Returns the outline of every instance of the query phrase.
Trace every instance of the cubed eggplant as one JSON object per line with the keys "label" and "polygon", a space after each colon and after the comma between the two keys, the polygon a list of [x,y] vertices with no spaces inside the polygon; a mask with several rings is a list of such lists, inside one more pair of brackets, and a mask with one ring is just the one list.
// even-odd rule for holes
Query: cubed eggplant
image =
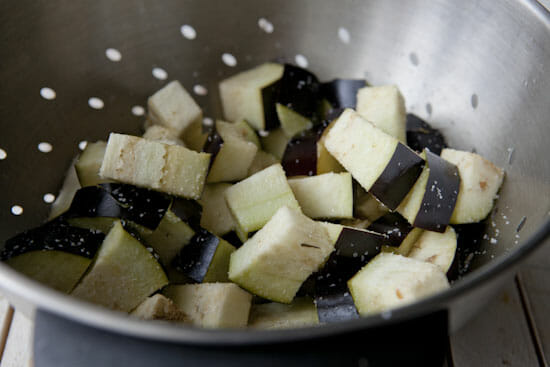
{"label": "cubed eggplant", "polygon": [[410,190],[421,172],[424,161],[420,156],[393,137],[380,130],[351,109],[346,109],[335,122],[328,133],[325,143],[327,150],[348,170],[364,189],[370,192],[391,210],[395,209]]}
{"label": "cubed eggplant", "polygon": [[454,260],[457,248],[457,237],[454,229],[449,225],[444,233],[429,231],[423,231],[423,232],[412,246],[407,256],[407,257],[431,263],[439,266],[444,273],[448,273]]}
{"label": "cubed eggplant", "polygon": [[433,153],[439,155],[443,149],[447,147],[446,141],[442,133],[414,114],[407,114],[406,119],[406,125],[407,145],[416,151],[421,152],[427,148]]}
{"label": "cubed eggplant", "polygon": [[287,305],[273,302],[258,304],[253,304],[251,308],[248,326],[257,329],[285,329],[312,326],[319,324],[317,313],[313,300],[308,297],[301,297],[294,300],[291,304]]}
{"label": "cubed eggplant", "polygon": [[306,176],[314,176],[317,172],[317,144],[327,124],[323,123],[313,126],[312,129],[306,130],[296,136],[289,141],[285,149],[282,159],[282,165],[288,177],[305,175]]}
{"label": "cubed eggplant", "polygon": [[170,210],[178,217],[183,221],[189,224],[192,228],[196,230],[200,227],[200,223],[202,216],[202,206],[198,202],[194,200],[178,198],[174,198],[171,205]]}
{"label": "cubed eggplant", "polygon": [[279,88],[277,102],[308,118],[313,117],[318,109],[319,100],[320,84],[316,76],[308,70],[289,64],[285,64],[284,69]]}
{"label": "cubed eggplant", "polygon": [[81,187],[83,187],[96,185],[104,182],[108,182],[108,180],[104,179],[99,176],[99,172],[104,156],[107,142],[103,141],[98,141],[94,143],[88,143],[85,149],[80,155],[75,163],[75,167]]}
{"label": "cubed eggplant", "polygon": [[130,312],[150,295],[168,284],[168,280],[162,266],[147,248],[125,230],[120,222],[116,222],[112,229],[103,241],[91,268],[72,292],[73,296],[116,310]]}
{"label": "cubed eggplant", "polygon": [[225,191],[233,185],[227,183],[219,183],[215,184],[206,184],[203,194],[199,202],[203,208],[203,213],[200,219],[200,226],[218,236],[222,236],[234,230],[235,228],[235,223],[225,200]]}
{"label": "cubed eggplant", "polygon": [[227,242],[206,230],[202,229],[193,236],[188,244],[183,247],[174,261],[174,266],[185,275],[189,278],[198,283],[207,282],[224,282],[228,281],[228,277],[229,259],[235,248]]}
{"label": "cubed eggplant", "polygon": [[277,102],[276,107],[276,111],[280,122],[281,128],[287,137],[291,138],[297,134],[312,127],[312,123],[310,119],[307,118],[287,107]]}

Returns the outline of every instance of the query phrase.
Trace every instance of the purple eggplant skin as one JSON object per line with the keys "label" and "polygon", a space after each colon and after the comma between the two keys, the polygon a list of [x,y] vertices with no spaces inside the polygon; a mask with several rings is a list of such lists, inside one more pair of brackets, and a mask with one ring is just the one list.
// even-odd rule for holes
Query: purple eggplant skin
{"label": "purple eggplant skin", "polygon": [[327,119],[319,124],[315,125],[310,129],[302,132],[297,135],[290,140],[285,149],[281,163],[285,172],[288,177],[305,175],[306,176],[312,176],[317,174],[317,143],[323,132],[330,123]]}
{"label": "purple eggplant skin", "polygon": [[235,231],[232,231],[222,236],[222,238],[233,246],[238,249],[239,248],[243,245],[243,243],[238,236]]}
{"label": "purple eggplant skin", "polygon": [[171,198],[164,194],[144,188],[139,188],[132,185],[116,183],[104,183],[97,186],[91,186],[82,188],[77,191],[67,212],[62,215],[63,218],[94,217],[107,217],[118,218],[130,221],[152,230],[156,229],[169,207],[171,202]]}
{"label": "purple eggplant skin", "polygon": [[281,79],[262,89],[262,103],[264,110],[264,119],[265,123],[264,130],[271,130],[275,129],[280,126],[280,123],[276,109],[276,104],[278,103],[278,99],[281,86]]}
{"label": "purple eggplant skin", "polygon": [[347,320],[351,320],[359,318],[359,314],[349,291],[345,282],[335,283],[331,284],[327,282],[320,282],[318,283],[323,290],[317,293],[314,299],[320,324],[321,323],[330,323],[339,322]]}
{"label": "purple eggplant skin", "polygon": [[322,83],[320,88],[322,97],[327,99],[334,108],[350,108],[355,109],[357,104],[357,94],[358,90],[368,85],[365,79],[335,79],[329,82]]}
{"label": "purple eggplant skin", "polygon": [[439,155],[443,149],[448,147],[444,135],[421,118],[413,114],[407,114],[406,121],[406,132],[407,144],[414,150],[418,152],[428,149],[434,154]]}
{"label": "purple eggplant skin", "polygon": [[188,244],[184,246],[173,262],[173,266],[189,278],[198,283],[202,282],[207,273],[220,241],[218,237],[206,230],[200,229],[192,238]]}
{"label": "purple eggplant skin", "polygon": [[215,127],[210,131],[202,149],[202,152],[211,154],[210,162],[209,165],[210,169],[224,142],[222,137],[220,136]]}
{"label": "purple eggplant skin", "polygon": [[45,251],[52,250],[61,251],[85,257],[92,260],[104,239],[105,235],[97,231],[69,226],[60,219],[56,219],[41,226],[30,230],[25,231],[7,240],[5,244],[4,248],[0,254],[0,260],[4,261],[22,254],[33,251]]}
{"label": "purple eggplant skin", "polygon": [[453,281],[458,279],[469,271],[472,262],[475,258],[474,254],[478,251],[480,246],[483,241],[489,227],[487,218],[481,222],[457,225],[452,225],[457,235],[457,253],[455,254],[455,258],[447,274],[450,281]]}
{"label": "purple eggplant skin", "polygon": [[170,209],[173,213],[183,221],[190,225],[193,230],[198,231],[202,228],[200,226],[200,221],[202,214],[202,207],[197,201],[189,199],[178,198],[174,198]]}
{"label": "purple eggplant skin", "polygon": [[381,248],[387,241],[387,236],[378,233],[359,230],[351,228],[343,228],[335,244],[335,250],[330,256],[325,265],[317,274],[315,278],[315,300],[319,318],[321,322],[335,322],[357,318],[358,314],[347,286],[347,281],[369,261],[380,252]]}
{"label": "purple eggplant skin", "polygon": [[406,146],[399,142],[388,164],[378,178],[369,191],[373,195],[391,210],[395,210],[412,188],[421,173],[425,162],[419,155]]}
{"label": "purple eggplant skin", "polygon": [[426,187],[420,208],[414,220],[413,226],[432,231],[443,233],[448,225],[455,207],[460,188],[460,176],[458,172],[458,168],[453,164],[443,159],[427,150],[425,150],[427,162],[430,171]]}
{"label": "purple eggplant skin", "polygon": [[279,82],[279,88],[277,100],[276,102],[282,104],[300,114],[306,117],[310,118],[315,115],[318,109],[318,105],[320,101],[320,84],[318,79],[314,74],[307,70],[290,64],[285,64],[283,75]]}
{"label": "purple eggplant skin", "polygon": [[396,212],[392,212],[385,215],[372,223],[368,228],[369,230],[387,235],[387,240],[386,245],[398,247],[414,227],[404,218]]}

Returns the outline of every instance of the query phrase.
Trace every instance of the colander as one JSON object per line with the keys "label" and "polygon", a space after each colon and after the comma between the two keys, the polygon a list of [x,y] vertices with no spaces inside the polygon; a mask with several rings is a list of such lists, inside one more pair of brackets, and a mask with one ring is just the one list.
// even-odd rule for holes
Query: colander
{"label": "colander", "polygon": [[[416,347],[425,354],[443,351],[441,334],[430,334],[437,344],[426,343],[428,324],[444,325],[444,333],[456,331],[514,275],[516,265],[547,238],[550,232],[550,14],[535,0],[467,0],[461,1],[427,0],[398,1],[352,0],[203,0],[69,1],[5,0],[0,3],[0,193],[0,242],[23,230],[42,223],[61,184],[65,170],[86,142],[106,138],[110,131],[140,134],[147,97],[171,80],[178,79],[194,96],[209,118],[222,117],[216,84],[223,78],[269,60],[283,60],[307,67],[325,81],[336,77],[365,78],[372,84],[397,84],[405,97],[407,109],[442,130],[454,148],[476,151],[506,170],[506,178],[496,208],[487,222],[486,236],[467,256],[470,271],[449,290],[404,308],[357,320],[318,327],[283,331],[203,330],[155,322],[143,322],[73,299],[45,288],[0,264],[0,288],[19,309],[36,318],[35,365],[149,365],[161,361],[165,367],[179,364],[268,365],[377,365],[405,355],[413,364]],[[399,351],[380,355],[383,350]]]}

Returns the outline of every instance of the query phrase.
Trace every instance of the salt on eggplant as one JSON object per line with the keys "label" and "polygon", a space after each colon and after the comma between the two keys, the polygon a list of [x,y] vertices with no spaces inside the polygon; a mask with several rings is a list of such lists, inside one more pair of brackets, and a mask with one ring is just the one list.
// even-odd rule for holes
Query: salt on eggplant
{"label": "salt on eggplant", "polygon": [[434,154],[439,155],[443,149],[448,147],[445,139],[443,135],[439,130],[434,128],[421,118],[413,114],[406,114],[406,131],[407,145],[416,151],[420,152],[427,148]]}
{"label": "salt on eggplant", "polygon": [[105,237],[102,233],[66,225],[62,220],[55,220],[37,228],[23,232],[6,241],[5,246],[0,255],[0,259],[19,272],[46,285],[65,293],[70,292],[91,264],[93,259]]}
{"label": "salt on eggplant", "polygon": [[335,249],[316,278],[315,289],[315,298],[320,322],[335,322],[358,318],[359,316],[347,287],[347,281],[369,261],[380,252],[382,247],[387,241],[387,237],[382,234],[365,230],[347,228],[342,229],[335,245]]}
{"label": "salt on eggplant", "polygon": [[227,274],[229,266],[229,257],[235,248],[224,240],[204,229],[200,229],[182,249],[175,259],[173,264],[178,270],[191,279],[198,283],[207,282],[228,282]]}
{"label": "salt on eggplant", "polygon": [[205,153],[211,153],[211,158],[209,168],[211,168],[216,156],[219,152],[224,142],[222,138],[217,131],[215,127],[210,130],[203,147],[201,151]]}
{"label": "salt on eggplant", "polygon": [[82,188],[76,192],[70,207],[68,211],[62,216],[65,218],[78,218],[82,217],[91,218],[101,217],[118,218],[130,221],[147,228],[154,230],[158,225],[167,211],[171,201],[170,197],[161,193],[127,184],[111,183],[105,183],[98,186],[93,186]]}
{"label": "salt on eggplant", "polygon": [[355,109],[357,104],[357,94],[358,90],[368,85],[366,80],[358,79],[335,79],[329,82],[322,83],[320,87],[322,97],[327,99],[334,108],[351,108]]}
{"label": "salt on eggplant", "polygon": [[388,213],[372,223],[368,228],[369,230],[387,235],[387,240],[384,244],[395,247],[399,246],[407,236],[414,228],[407,220],[397,213]]}
{"label": "salt on eggplant", "polygon": [[426,150],[426,156],[427,162],[430,172],[420,208],[414,220],[413,226],[428,230],[443,233],[450,220],[456,204],[460,188],[460,178],[457,167],[453,164]]}

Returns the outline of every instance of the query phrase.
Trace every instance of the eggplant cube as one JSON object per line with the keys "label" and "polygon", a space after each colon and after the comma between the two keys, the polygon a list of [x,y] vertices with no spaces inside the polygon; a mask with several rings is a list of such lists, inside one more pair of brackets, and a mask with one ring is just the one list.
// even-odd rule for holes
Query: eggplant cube
{"label": "eggplant cube", "polygon": [[352,179],[350,174],[346,172],[337,174],[333,173],[328,173],[316,176],[289,179],[288,182],[304,214],[312,218],[338,219],[353,218],[353,198]]}
{"label": "eggplant cube", "polygon": [[145,132],[142,137],[145,139],[156,141],[167,144],[171,145],[175,145],[186,146],[183,142],[174,131],[170,129],[160,125],[152,125],[147,127]]}
{"label": "eggplant cube", "polygon": [[118,220],[103,242],[91,268],[71,294],[77,297],[116,310],[130,312],[150,295],[168,284],[168,279],[160,264],[144,245],[126,231]]}
{"label": "eggplant cube", "polygon": [[220,94],[225,118],[230,121],[238,121],[242,119],[246,119],[252,127],[258,130],[264,130],[275,127],[278,122],[275,109],[275,105],[278,89],[276,85],[283,75],[284,69],[283,65],[272,63],[266,63],[254,68],[240,73],[222,81],[219,85]]}
{"label": "eggplant cube", "polygon": [[188,316],[176,306],[173,301],[161,294],[155,294],[144,301],[135,309],[131,313],[132,316],[145,320],[162,320],[183,322],[188,321]]}
{"label": "eggplant cube", "polygon": [[217,153],[213,155],[213,161],[207,179],[208,183],[235,181],[241,180],[247,176],[248,170],[255,156],[258,149],[255,144],[245,139],[234,124],[217,120],[216,125],[216,133],[220,136],[219,147]]}
{"label": "eggplant cube", "polygon": [[289,108],[281,104],[277,103],[276,106],[276,110],[282,129],[287,137],[291,138],[297,134],[312,127],[312,122],[307,118],[303,116]]}
{"label": "eggplant cube", "polygon": [[381,253],[358,272],[348,283],[349,288],[359,312],[363,316],[406,305],[448,288],[449,284],[446,276],[437,265],[389,253]]}
{"label": "eggplant cube", "polygon": [[455,208],[450,221],[453,224],[461,224],[477,222],[483,220],[493,208],[493,204],[504,178],[504,171],[479,155],[474,153],[449,149],[444,149],[441,153],[441,157],[457,166],[461,180],[459,193]]}
{"label": "eggplant cube", "polygon": [[76,170],[73,164],[71,164],[67,171],[61,188],[55,200],[51,206],[51,211],[50,211],[48,219],[52,219],[57,217],[63,213],[70,208],[72,200],[75,194],[81,187]]}
{"label": "eggplant cube", "polygon": [[280,164],[275,164],[257,173],[234,185],[226,190],[226,201],[239,229],[247,233],[260,229],[268,222],[278,209],[284,206],[299,209],[299,205],[287,181],[285,173]]}
{"label": "eggplant cube", "polygon": [[290,303],[304,281],[323,264],[334,248],[324,227],[320,224],[310,219],[298,211],[287,207],[281,207],[267,224],[241,247],[231,255],[229,271],[229,279],[252,293],[273,301],[284,303]]}
{"label": "eggplant cube", "polygon": [[188,92],[182,86],[178,81],[172,81],[149,98],[148,103],[149,115],[152,121],[157,124],[162,125],[174,131],[177,136],[180,136],[193,122],[202,120],[202,111]]}
{"label": "eggplant cube", "polygon": [[177,196],[194,199],[198,199],[202,192],[210,160],[210,155],[205,153],[197,153],[181,146],[165,144],[123,134],[111,133],[108,141],[104,159],[100,171],[102,177],[153,189]]}
{"label": "eggplant cube", "polygon": [[319,321],[315,305],[310,298],[305,297],[301,298],[296,298],[291,304],[287,305],[273,302],[269,303],[252,305],[250,313],[249,327],[260,329],[284,329],[304,327],[318,325]]}
{"label": "eggplant cube", "polygon": [[335,122],[328,133],[324,142],[326,148],[353,176],[365,190],[369,191],[391,210],[395,209],[407,194],[420,174],[424,160],[409,148],[402,144],[398,140],[379,129],[351,109],[346,109]]}
{"label": "eggplant cube", "polygon": [[290,140],[281,128],[275,129],[266,133],[269,135],[261,137],[261,143],[264,149],[267,153],[271,154],[279,160],[283,158],[287,145]]}
{"label": "eggplant cube", "polygon": [[357,112],[363,117],[374,124],[377,127],[388,134],[393,136],[406,145],[406,111],[404,99],[398,88],[393,85],[384,85],[386,86],[367,87],[361,88],[357,94]]}
{"label": "eggplant cube", "polygon": [[209,328],[238,328],[247,326],[252,296],[248,293],[232,283],[205,283],[202,284],[171,285],[163,290],[164,295],[173,300],[182,312],[187,314],[192,323],[198,326]]}
{"label": "eggplant cube", "polygon": [[451,226],[448,226],[445,232],[441,233],[430,231],[423,231],[406,256],[418,260],[434,264],[440,267],[443,272],[447,273],[453,263],[457,248],[457,236],[454,230]]}
{"label": "eggplant cube", "polygon": [[228,183],[219,183],[215,184],[207,184],[204,189],[202,196],[199,202],[202,205],[203,209],[202,215],[200,221],[200,226],[206,229],[216,235],[222,236],[230,232],[235,229],[235,223],[225,200],[225,193],[232,185]]}
{"label": "eggplant cube", "polygon": [[80,184],[83,187],[88,186],[92,186],[108,181],[99,177],[99,172],[105,153],[107,143],[104,141],[98,141],[94,143],[88,143],[86,147],[79,157],[75,164],[75,168],[77,173]]}

